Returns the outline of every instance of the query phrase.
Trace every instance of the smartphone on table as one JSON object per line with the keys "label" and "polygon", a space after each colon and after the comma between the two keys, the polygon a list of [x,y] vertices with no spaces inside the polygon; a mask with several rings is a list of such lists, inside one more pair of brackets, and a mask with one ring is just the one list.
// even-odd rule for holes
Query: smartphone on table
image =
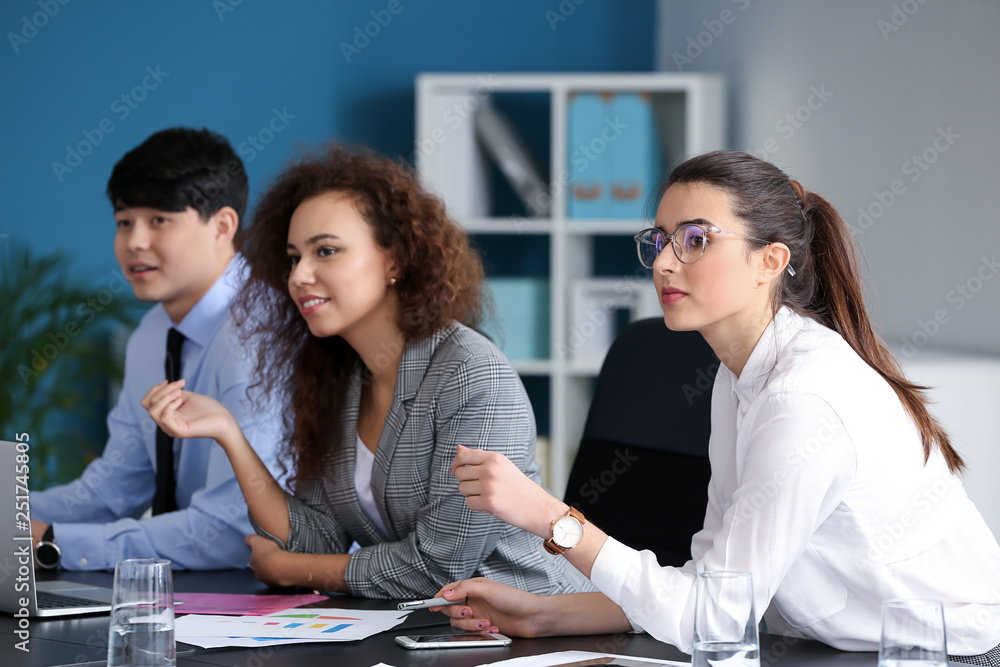
{"label": "smartphone on table", "polygon": [[441,634],[439,635],[421,635],[399,636],[395,638],[397,643],[408,649],[470,648],[501,647],[511,645],[511,638],[498,634]]}

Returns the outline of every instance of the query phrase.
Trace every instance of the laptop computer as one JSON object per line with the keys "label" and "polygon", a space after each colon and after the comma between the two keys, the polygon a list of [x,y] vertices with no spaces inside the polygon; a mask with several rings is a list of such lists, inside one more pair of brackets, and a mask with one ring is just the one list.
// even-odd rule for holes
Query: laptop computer
{"label": "laptop computer", "polygon": [[112,589],[63,580],[35,581],[34,556],[30,523],[30,503],[23,455],[19,464],[17,454],[30,454],[28,444],[0,441],[0,508],[7,507],[0,512],[0,539],[9,546],[0,553],[0,611],[22,616],[64,616],[111,611]]}

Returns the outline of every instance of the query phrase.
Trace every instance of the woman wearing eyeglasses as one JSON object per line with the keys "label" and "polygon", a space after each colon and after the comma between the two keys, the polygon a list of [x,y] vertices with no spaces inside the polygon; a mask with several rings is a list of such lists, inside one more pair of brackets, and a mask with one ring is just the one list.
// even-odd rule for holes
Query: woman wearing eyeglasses
{"label": "woman wearing eyeglasses", "polygon": [[142,402],[156,422],[172,437],[214,437],[230,460],[258,534],[246,539],[252,550],[250,564],[259,580],[283,586],[296,585],[375,598],[429,597],[448,581],[482,574],[523,588],[554,593],[592,589],[574,568],[547,557],[538,538],[466,507],[449,468],[458,443],[502,453],[529,479],[539,480],[533,412],[517,373],[500,351],[472,328],[484,313],[483,268],[462,230],[450,220],[440,200],[422,189],[415,175],[389,159],[332,145],[289,166],[258,202],[244,252],[252,274],[238,303],[261,348],[257,370],[263,389],[287,397],[294,411],[285,418],[294,495],[286,494],[258,458],[230,414],[214,399],[182,390],[183,381],[155,385]]}
{"label": "woman wearing eyeglasses", "polygon": [[[679,568],[658,566],[654,554],[627,548],[548,493],[496,453],[460,448],[451,468],[469,507],[489,513],[537,535],[595,582],[600,592],[566,596],[535,596],[483,580],[460,581],[441,590],[445,598],[468,597],[468,603],[442,608],[456,626],[468,629],[495,628],[507,635],[582,634],[640,629],[688,651],[692,639],[693,583],[697,572],[729,570],[753,573],[756,607],[772,632],[816,639],[849,651],[878,649],[882,600],[893,598],[928,598],[944,601],[949,650],[954,660],[1000,664],[1000,548],[959,482],[964,463],[928,410],[922,388],[906,380],[868,321],[851,234],[842,218],[824,198],[805,189],[774,166],[742,152],[715,152],[691,159],[677,167],[659,189],[655,226],[635,236],[641,263],[651,269],[668,329],[700,331],[722,363],[713,391],[710,454],[712,471],[704,528],[692,538],[691,560]],[[667,406],[647,416],[661,422],[665,439],[684,406]],[[656,516],[672,509],[668,507],[635,507],[656,531]],[[647,379],[655,398],[657,378]]]}

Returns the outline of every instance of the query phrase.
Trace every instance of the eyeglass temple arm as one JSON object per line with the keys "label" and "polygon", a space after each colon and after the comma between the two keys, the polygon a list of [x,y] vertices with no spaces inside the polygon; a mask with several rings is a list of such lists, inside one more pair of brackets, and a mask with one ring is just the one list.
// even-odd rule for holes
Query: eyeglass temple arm
{"label": "eyeglass temple arm", "polygon": [[[770,244],[771,242],[755,237],[739,234],[735,232],[716,227],[711,231],[715,231],[718,233],[723,233],[744,238],[766,244]],[[790,276],[794,277],[797,273],[790,263],[785,267]]]}

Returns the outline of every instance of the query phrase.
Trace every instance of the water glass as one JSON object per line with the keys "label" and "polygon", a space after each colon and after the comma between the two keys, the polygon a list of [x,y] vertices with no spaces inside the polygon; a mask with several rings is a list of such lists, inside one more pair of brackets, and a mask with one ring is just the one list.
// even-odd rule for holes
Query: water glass
{"label": "water glass", "polygon": [[163,559],[126,559],[118,562],[115,569],[108,649],[108,667],[176,667],[174,624],[174,612],[171,561]]}
{"label": "water glass", "polygon": [[695,585],[695,607],[692,667],[760,667],[760,645],[754,603],[752,575],[744,572],[719,571],[699,573]]}
{"label": "water glass", "polygon": [[943,608],[941,602],[934,600],[895,599],[882,602],[882,625],[879,652],[879,667],[946,667],[948,659]]}

